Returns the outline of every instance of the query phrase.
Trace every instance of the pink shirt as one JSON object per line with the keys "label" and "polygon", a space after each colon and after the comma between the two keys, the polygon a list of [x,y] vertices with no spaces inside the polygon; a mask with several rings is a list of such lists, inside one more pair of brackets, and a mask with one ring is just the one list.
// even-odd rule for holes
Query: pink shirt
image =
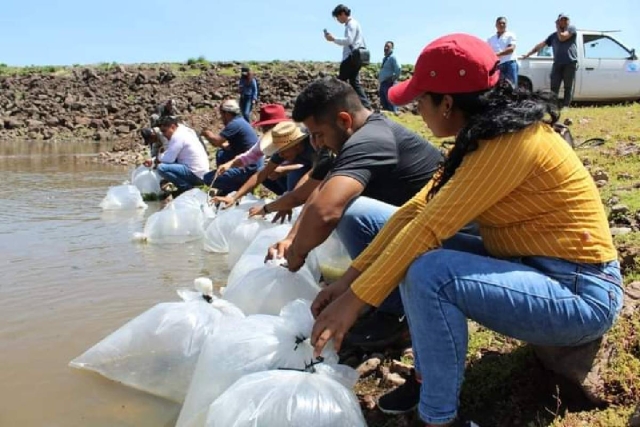
{"label": "pink shirt", "polygon": [[260,141],[258,141],[253,147],[242,154],[238,156],[244,167],[248,165],[253,164],[260,160],[264,155],[260,148]]}

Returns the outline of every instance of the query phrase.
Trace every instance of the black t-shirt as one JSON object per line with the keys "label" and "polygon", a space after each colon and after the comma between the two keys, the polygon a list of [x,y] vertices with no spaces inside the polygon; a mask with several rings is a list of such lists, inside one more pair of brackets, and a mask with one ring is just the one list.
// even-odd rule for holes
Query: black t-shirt
{"label": "black t-shirt", "polygon": [[336,158],[328,177],[347,176],[357,180],[365,187],[362,195],[397,206],[404,204],[424,187],[436,171],[443,158],[441,153],[434,145],[410,130],[380,114],[375,113],[370,115],[364,126],[355,132],[343,146]]}
{"label": "black t-shirt", "polygon": [[310,176],[311,179],[322,181],[328,174],[332,168],[335,159],[335,155],[326,149],[323,148],[316,152],[316,156],[312,170]]}

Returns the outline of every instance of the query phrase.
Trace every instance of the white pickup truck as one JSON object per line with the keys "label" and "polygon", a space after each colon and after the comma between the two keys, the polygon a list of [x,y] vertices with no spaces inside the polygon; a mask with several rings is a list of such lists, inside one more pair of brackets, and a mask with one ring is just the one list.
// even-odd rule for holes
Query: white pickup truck
{"label": "white pickup truck", "polygon": [[[628,48],[613,36],[611,31],[595,31],[577,30],[578,67],[576,76],[573,101],[599,101],[640,100],[640,63],[634,49]],[[550,88],[550,76],[553,60],[551,47],[546,46],[535,56],[520,60],[519,77],[519,86],[534,90]],[[561,87],[559,97],[564,93]]]}

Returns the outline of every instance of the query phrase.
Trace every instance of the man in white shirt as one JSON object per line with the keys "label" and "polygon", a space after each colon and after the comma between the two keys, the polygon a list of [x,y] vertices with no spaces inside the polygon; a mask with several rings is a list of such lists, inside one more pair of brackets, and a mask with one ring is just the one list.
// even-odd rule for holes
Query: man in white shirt
{"label": "man in white shirt", "polygon": [[203,145],[194,130],[178,122],[176,116],[165,116],[160,119],[160,129],[164,137],[169,141],[166,150],[156,156],[157,170],[161,177],[172,183],[177,187],[179,192],[184,192],[196,186],[204,184],[203,177],[210,169],[208,155]]}
{"label": "man in white shirt", "polygon": [[497,33],[490,37],[487,41],[496,53],[500,60],[499,68],[500,74],[500,78],[508,80],[516,88],[518,84],[518,66],[516,52],[516,36],[513,32],[507,31],[507,21],[505,17],[497,17],[496,24]]}
{"label": "man in white shirt", "polygon": [[359,73],[362,65],[352,57],[352,52],[361,47],[366,47],[360,24],[355,19],[351,17],[351,10],[343,4],[339,4],[332,12],[332,16],[339,22],[345,25],[345,29],[344,38],[336,38],[325,29],[324,35],[326,40],[334,43],[343,47],[343,53],[339,71],[338,79],[349,83],[356,92],[361,100],[364,107],[370,109],[371,103],[360,84]]}

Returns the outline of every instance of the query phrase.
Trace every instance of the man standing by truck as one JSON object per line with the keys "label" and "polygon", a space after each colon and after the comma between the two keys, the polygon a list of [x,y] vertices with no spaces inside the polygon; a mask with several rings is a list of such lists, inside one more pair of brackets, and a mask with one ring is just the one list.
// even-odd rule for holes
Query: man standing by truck
{"label": "man standing by truck", "polygon": [[576,73],[578,62],[577,39],[576,28],[570,24],[569,16],[565,14],[560,14],[556,21],[556,31],[550,35],[543,41],[539,43],[528,53],[523,58],[527,58],[541,49],[545,46],[551,46],[553,50],[554,61],[552,66],[550,87],[552,92],[559,96],[560,83],[564,84],[564,99],[559,103],[561,108],[568,108],[572,100]]}
{"label": "man standing by truck", "polygon": [[518,87],[518,65],[516,59],[517,57],[515,52],[516,46],[516,35],[512,32],[507,30],[507,19],[502,16],[496,19],[496,28],[497,32],[491,37],[487,41],[494,51],[500,60],[499,68],[500,74],[500,78],[504,80],[508,80],[514,87]]}

